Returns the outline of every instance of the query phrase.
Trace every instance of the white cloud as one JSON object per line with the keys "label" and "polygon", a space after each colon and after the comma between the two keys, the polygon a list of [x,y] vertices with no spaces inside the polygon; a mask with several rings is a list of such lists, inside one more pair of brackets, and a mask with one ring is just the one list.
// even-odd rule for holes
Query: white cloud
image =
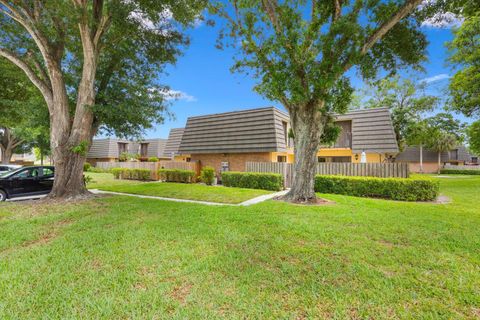
{"label": "white cloud", "polygon": [[439,74],[434,76],[422,79],[421,82],[427,83],[428,84],[441,81],[450,78],[450,75],[446,74]]}
{"label": "white cloud", "polygon": [[455,14],[450,12],[445,12],[447,13],[438,13],[422,22],[422,26],[424,27],[433,28],[440,28],[447,29],[461,26],[464,20],[464,18]]}
{"label": "white cloud", "polygon": [[142,28],[167,36],[169,35],[172,27],[171,23],[173,19],[173,14],[170,9],[166,9],[158,14],[158,23],[153,21],[143,12],[139,10],[134,10],[129,13],[129,18],[134,21],[140,24]]}
{"label": "white cloud", "polygon": [[175,90],[170,89],[166,90],[165,90],[161,93],[164,95],[165,99],[169,101],[174,100],[182,100],[188,102],[196,102],[197,100],[195,97],[179,90]]}

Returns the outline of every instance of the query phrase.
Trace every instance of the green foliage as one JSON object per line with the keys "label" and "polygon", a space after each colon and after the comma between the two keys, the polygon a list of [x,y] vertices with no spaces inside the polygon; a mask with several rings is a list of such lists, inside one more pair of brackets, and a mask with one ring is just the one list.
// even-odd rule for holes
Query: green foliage
{"label": "green foliage", "polygon": [[92,167],[90,163],[86,162],[85,162],[83,166],[83,171],[86,172],[90,171]]}
{"label": "green foliage", "polygon": [[208,185],[212,185],[214,182],[215,176],[215,172],[214,168],[207,166],[206,166],[202,168],[200,176],[200,180],[206,184]]}
{"label": "green foliage", "polygon": [[122,152],[119,156],[119,160],[120,162],[124,162],[129,161],[133,159],[138,159],[139,155],[126,152]]}
{"label": "green foliage", "polygon": [[437,130],[447,133],[455,138],[458,142],[462,142],[465,137],[465,133],[466,125],[453,117],[453,115],[449,113],[442,112],[433,116],[426,119],[426,120],[431,127]]}
{"label": "green foliage", "polygon": [[163,181],[170,182],[191,183],[195,182],[195,171],[191,170],[169,169],[161,169],[159,170],[160,180]]}
{"label": "green foliage", "polygon": [[149,157],[148,160],[148,162],[159,162],[159,158],[157,157]]}
{"label": "green foliage", "polygon": [[79,144],[71,148],[71,150],[72,152],[80,155],[85,157],[86,156],[87,156],[89,145],[88,141],[81,141]]}
{"label": "green foliage", "polygon": [[480,120],[477,121],[472,123],[467,129],[467,134],[469,145],[470,150],[476,155],[480,155]]}
{"label": "green foliage", "polygon": [[95,182],[92,176],[87,175],[83,175],[83,179],[85,184],[87,185],[92,183],[96,183]]}
{"label": "green foliage", "polygon": [[109,171],[114,175],[115,179],[137,180],[144,181],[151,180],[152,171],[148,169],[138,169],[118,168],[113,168]]}
{"label": "green foliage", "polygon": [[448,44],[450,54],[449,61],[452,66],[459,68],[450,81],[449,89],[451,97],[451,108],[464,114],[469,117],[472,116],[480,117],[480,65],[478,62],[480,59],[480,15],[475,15],[465,18],[465,20],[458,30],[454,31],[455,39]]}
{"label": "green foliage", "polygon": [[459,143],[457,139],[454,135],[444,131],[440,130],[435,130],[432,134],[429,142],[428,147],[435,151],[439,153],[446,152],[447,152],[455,148],[458,144]]}
{"label": "green foliage", "polygon": [[88,172],[97,173],[111,173],[111,169],[105,169],[94,167],[90,167],[88,171]]}
{"label": "green foliage", "polygon": [[44,155],[48,154],[50,145],[49,136],[49,124],[48,111],[44,101],[34,86],[22,72],[19,72],[17,67],[8,62],[0,56],[0,144],[5,148],[13,146],[13,151],[21,153],[30,151],[34,146],[40,148]]}
{"label": "green foliage", "polygon": [[315,192],[326,193],[340,194],[352,196],[380,198],[404,201],[431,201],[436,199],[439,193],[439,185],[438,181],[427,179],[401,178],[387,178],[365,177],[333,176],[326,176],[318,175],[315,179]]}
{"label": "green foliage", "polygon": [[[341,11],[335,16],[335,1],[318,1],[311,3],[307,1],[282,1],[270,6],[248,0],[228,1],[231,6],[219,2],[212,8],[213,12],[224,18],[227,23],[225,30],[220,34],[218,47],[231,46],[238,49],[241,54],[236,56],[236,60],[232,70],[244,72],[253,71],[258,82],[255,87],[256,91],[268,98],[286,105],[287,109],[300,107],[311,102],[313,106],[319,101],[326,102],[322,109],[328,112],[344,112],[350,102],[352,90],[349,79],[344,76],[347,70],[356,65],[362,76],[369,79],[374,78],[378,70],[383,69],[391,71],[409,65],[417,65],[424,60],[424,54],[427,43],[425,37],[418,29],[416,17],[411,16],[396,23],[383,37],[370,46],[369,39],[378,26],[386,21],[400,8],[400,4],[379,1],[359,2],[341,2]],[[367,16],[363,12],[372,12]]]}
{"label": "green foliage", "polygon": [[228,187],[248,188],[253,189],[259,189],[275,191],[279,191],[283,189],[283,176],[279,174],[269,173],[240,172],[222,172],[222,184]]}
{"label": "green foliage", "polygon": [[440,172],[442,174],[451,174],[470,175],[480,175],[480,168],[476,169],[441,169]]}

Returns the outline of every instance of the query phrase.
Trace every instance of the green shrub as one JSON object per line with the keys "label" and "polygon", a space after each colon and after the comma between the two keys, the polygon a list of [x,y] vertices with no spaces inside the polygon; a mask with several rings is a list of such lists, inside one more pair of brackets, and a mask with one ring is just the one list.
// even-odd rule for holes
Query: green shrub
{"label": "green shrub", "polygon": [[111,173],[111,169],[105,169],[94,167],[90,167],[92,168],[89,168],[88,172],[99,173]]}
{"label": "green shrub", "polygon": [[206,184],[208,185],[212,185],[214,182],[215,176],[215,172],[214,168],[207,166],[206,166],[202,168],[200,176],[200,180]]}
{"label": "green shrub", "polygon": [[480,175],[480,167],[477,169],[441,169],[440,173],[443,174],[453,174],[472,175]]}
{"label": "green shrub", "polygon": [[144,181],[151,180],[151,175],[152,171],[148,169],[138,169],[118,168],[114,168],[110,170],[112,174],[113,174],[115,179],[137,180]]}
{"label": "green shrub", "polygon": [[159,172],[160,180],[168,182],[172,182],[189,183],[195,182],[195,171],[191,170],[169,169],[160,169]]}
{"label": "green shrub", "polygon": [[430,179],[412,178],[386,178],[364,177],[336,176],[328,176],[318,175],[315,179],[315,191],[323,193],[343,194],[352,196],[380,198],[405,201],[428,201],[435,200],[439,193],[439,182]]}
{"label": "green shrub", "polygon": [[92,167],[90,163],[86,162],[85,162],[83,166],[83,170],[84,172],[88,172],[91,168]]}
{"label": "green shrub", "polygon": [[278,191],[283,189],[283,178],[281,174],[267,173],[241,172],[222,172],[222,183],[227,187],[235,187],[257,189],[262,189],[267,190]]}
{"label": "green shrub", "polygon": [[157,157],[149,157],[148,160],[148,162],[159,162],[159,158]]}

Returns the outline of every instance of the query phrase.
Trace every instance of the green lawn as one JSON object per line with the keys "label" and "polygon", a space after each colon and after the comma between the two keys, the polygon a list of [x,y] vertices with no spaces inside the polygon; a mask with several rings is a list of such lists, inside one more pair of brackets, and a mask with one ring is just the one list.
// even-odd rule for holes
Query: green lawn
{"label": "green lawn", "polygon": [[272,193],[271,191],[238,188],[227,188],[219,186],[208,186],[200,184],[167,183],[151,182],[141,182],[125,180],[117,180],[113,179],[113,175],[104,173],[88,173],[92,178],[94,182],[88,185],[88,188],[125,193],[172,198],[194,200],[232,204],[237,204],[259,196]]}
{"label": "green lawn", "polygon": [[109,197],[76,204],[33,204],[9,203],[0,205],[0,319],[216,319],[303,319],[324,318],[347,319],[477,319],[480,315],[480,177],[441,178],[441,192],[454,200],[451,204],[408,203],[334,195],[321,195],[338,203],[320,207],[299,206],[271,201],[248,207],[217,207],[124,197]]}

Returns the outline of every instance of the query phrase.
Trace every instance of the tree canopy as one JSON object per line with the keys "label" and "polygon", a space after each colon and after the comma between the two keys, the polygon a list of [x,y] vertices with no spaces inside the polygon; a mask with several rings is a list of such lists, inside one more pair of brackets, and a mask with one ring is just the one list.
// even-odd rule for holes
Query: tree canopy
{"label": "tree canopy", "polygon": [[455,37],[448,45],[450,55],[448,61],[459,70],[452,77],[449,87],[450,90],[452,109],[459,111],[468,116],[473,116],[480,117],[480,14],[476,16],[467,17],[461,27],[454,32]]}

